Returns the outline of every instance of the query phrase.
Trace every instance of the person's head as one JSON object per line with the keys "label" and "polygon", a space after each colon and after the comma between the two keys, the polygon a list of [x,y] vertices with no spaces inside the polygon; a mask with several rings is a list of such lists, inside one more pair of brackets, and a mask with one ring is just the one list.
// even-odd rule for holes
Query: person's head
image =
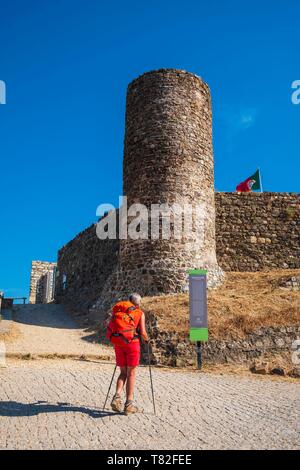
{"label": "person's head", "polygon": [[130,302],[137,306],[140,306],[141,300],[141,296],[137,293],[133,293],[131,294],[130,294],[129,298]]}

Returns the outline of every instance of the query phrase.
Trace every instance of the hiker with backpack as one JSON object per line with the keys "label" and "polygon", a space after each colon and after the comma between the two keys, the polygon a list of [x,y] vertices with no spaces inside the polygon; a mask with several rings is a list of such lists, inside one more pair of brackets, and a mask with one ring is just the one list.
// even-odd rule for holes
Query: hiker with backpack
{"label": "hiker with backpack", "polygon": [[134,293],[129,296],[129,300],[119,302],[112,308],[112,316],[107,329],[107,337],[114,346],[116,359],[116,364],[120,369],[120,374],[117,380],[116,391],[111,403],[111,408],[115,411],[122,412],[122,402],[121,393],[126,384],[126,401],[124,407],[124,413],[127,415],[131,413],[135,413],[139,410],[133,401],[136,369],[140,361],[140,339],[142,338],[145,342],[149,341],[145,325],[145,316],[140,307],[141,297],[138,293]]}

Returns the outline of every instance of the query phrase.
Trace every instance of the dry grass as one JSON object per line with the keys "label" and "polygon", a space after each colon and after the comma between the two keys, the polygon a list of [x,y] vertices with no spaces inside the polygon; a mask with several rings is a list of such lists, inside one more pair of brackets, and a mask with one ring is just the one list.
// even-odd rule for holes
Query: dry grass
{"label": "dry grass", "polygon": [[20,331],[19,330],[15,323],[13,322],[10,330],[6,333],[4,333],[0,334],[0,339],[1,341],[5,341],[6,343],[11,342],[12,342],[18,339],[20,335]]}
{"label": "dry grass", "polygon": [[6,356],[7,359],[20,360],[56,360],[61,359],[66,360],[91,361],[97,360],[98,361],[105,361],[105,363],[111,363],[112,358],[108,355],[84,354],[71,354],[49,353],[39,353],[35,354],[27,353],[7,353]]}
{"label": "dry grass", "polygon": [[[279,288],[279,281],[283,278],[300,275],[300,269],[295,270],[276,270],[251,273],[232,272],[226,274],[226,280],[220,288],[210,291],[208,295],[208,309],[210,338],[221,339],[243,337],[247,334],[261,327],[289,325],[300,325],[300,292]],[[155,316],[158,320],[160,330],[169,331],[175,331],[181,335],[187,337],[189,325],[189,308],[188,293],[168,296],[150,297],[144,299],[143,308],[146,314]]]}

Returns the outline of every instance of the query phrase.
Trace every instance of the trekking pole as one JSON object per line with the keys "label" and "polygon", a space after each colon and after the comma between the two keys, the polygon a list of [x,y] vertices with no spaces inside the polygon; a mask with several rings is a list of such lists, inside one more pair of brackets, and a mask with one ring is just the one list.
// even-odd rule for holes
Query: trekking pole
{"label": "trekking pole", "polygon": [[104,411],[105,409],[105,408],[108,398],[110,391],[113,381],[117,367],[117,366],[116,364],[114,370],[113,374],[109,387],[107,395],[105,401],[103,408]]}
{"label": "trekking pole", "polygon": [[150,380],[151,384],[152,398],[153,402],[154,414],[156,415],[155,403],[154,396],[153,382],[152,377],[151,363],[150,358],[150,348],[149,341],[147,342],[148,350],[148,360],[149,366]]}

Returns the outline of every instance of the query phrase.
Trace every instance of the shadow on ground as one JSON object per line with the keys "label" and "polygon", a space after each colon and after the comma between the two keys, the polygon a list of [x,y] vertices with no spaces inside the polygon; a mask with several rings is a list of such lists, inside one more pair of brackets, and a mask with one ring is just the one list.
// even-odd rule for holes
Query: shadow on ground
{"label": "shadow on ground", "polygon": [[83,413],[88,415],[93,418],[102,418],[108,416],[121,415],[124,413],[117,413],[115,412],[97,409],[92,409],[81,406],[76,406],[68,403],[60,402],[54,404],[50,404],[45,401],[38,401],[34,403],[24,403],[12,401],[5,401],[0,403],[0,416],[9,417],[23,417],[34,416],[43,413],[76,412]]}
{"label": "shadow on ground", "polygon": [[28,304],[24,305],[18,305],[14,306],[14,311],[13,318],[14,322],[29,325],[60,329],[80,329],[80,328],[73,319],[66,311],[62,305],[54,304]]}

